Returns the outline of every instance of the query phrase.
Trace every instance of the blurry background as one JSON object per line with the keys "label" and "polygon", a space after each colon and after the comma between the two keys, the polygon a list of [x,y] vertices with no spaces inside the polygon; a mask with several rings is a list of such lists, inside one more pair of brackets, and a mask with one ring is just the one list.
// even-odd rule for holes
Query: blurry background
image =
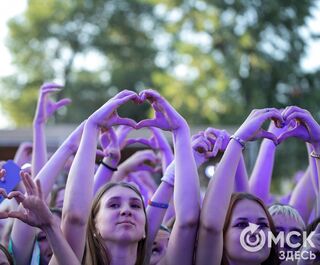
{"label": "blurry background", "polygon": [[[28,0],[0,1],[0,125],[2,129],[1,146],[13,144],[7,141],[11,135],[17,135],[18,139],[31,136],[30,131],[39,88],[44,81],[54,81],[66,86],[56,97],[71,97],[73,104],[62,110],[49,124],[58,130],[62,124],[77,124],[123,88],[139,91],[148,88],[156,88],[184,116],[194,130],[209,126],[227,129],[231,132],[237,128],[253,108],[273,107],[280,108],[294,104],[308,109],[319,122],[320,118],[320,41],[320,0],[302,0],[265,1],[259,0],[161,0]],[[307,154],[303,143],[291,138],[279,147],[277,154],[273,190],[279,193],[297,169],[304,169],[307,162]],[[120,114],[139,120],[151,116],[152,112],[147,104],[138,107],[129,103],[121,108]],[[252,143],[246,153],[249,172],[255,159],[259,145]],[[52,133],[53,137],[63,139],[66,130]]]}

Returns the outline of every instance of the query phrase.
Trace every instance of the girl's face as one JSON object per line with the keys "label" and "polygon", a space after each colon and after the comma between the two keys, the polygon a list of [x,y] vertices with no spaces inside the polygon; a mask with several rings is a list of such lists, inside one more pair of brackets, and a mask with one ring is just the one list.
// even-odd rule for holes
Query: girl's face
{"label": "girl's face", "polygon": [[[283,215],[282,214],[279,214],[272,216],[275,226],[277,234],[278,233],[283,232],[285,240],[290,232],[296,232],[296,234],[294,234],[287,239],[293,244],[302,244],[303,238],[302,239],[303,229],[304,229],[300,223],[292,217]],[[285,253],[299,250],[299,247],[295,248],[290,247],[286,239],[283,245],[284,246],[277,245],[277,249],[279,253],[282,251]]]}
{"label": "girl's face", "polygon": [[95,220],[96,229],[104,241],[118,241],[131,243],[140,241],[141,239],[145,237],[145,231],[146,217],[143,208],[143,203],[138,194],[130,188],[119,186],[115,186],[106,191],[105,194],[101,197],[99,210]]}
{"label": "girl's face", "polygon": [[[268,247],[267,240],[262,249],[256,252],[249,252],[241,245],[240,240],[241,232],[250,225],[249,224],[250,222],[259,226],[259,229],[255,232],[258,233],[261,231],[265,234],[265,238],[267,239],[267,234],[270,230],[268,221],[267,216],[264,210],[257,202],[248,199],[244,199],[237,202],[233,209],[230,222],[228,227],[224,236],[225,244],[226,255],[231,264],[241,262],[247,264],[259,264],[264,261],[269,257],[271,249]],[[256,233],[251,236],[247,239],[255,243],[255,245],[258,245],[257,238]]]}

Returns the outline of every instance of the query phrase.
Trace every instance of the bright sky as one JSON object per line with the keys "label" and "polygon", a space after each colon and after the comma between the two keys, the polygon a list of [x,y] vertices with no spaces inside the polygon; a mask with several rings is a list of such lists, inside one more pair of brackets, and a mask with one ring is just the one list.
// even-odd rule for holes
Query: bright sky
{"label": "bright sky", "polygon": [[[5,45],[5,38],[7,34],[8,30],[6,24],[9,19],[23,12],[26,8],[27,4],[27,0],[12,0],[8,1],[0,0],[0,65],[0,77],[5,76],[14,72],[14,68],[11,63],[11,57],[9,52]],[[302,62],[303,68],[308,71],[314,71],[320,67],[320,41],[314,42],[310,41],[306,56]],[[318,1],[318,7],[313,11],[314,19],[310,19],[307,24],[307,28],[311,30],[311,32],[320,34],[320,1]],[[0,107],[0,129],[10,126],[10,122],[6,119],[5,115],[1,111]]]}

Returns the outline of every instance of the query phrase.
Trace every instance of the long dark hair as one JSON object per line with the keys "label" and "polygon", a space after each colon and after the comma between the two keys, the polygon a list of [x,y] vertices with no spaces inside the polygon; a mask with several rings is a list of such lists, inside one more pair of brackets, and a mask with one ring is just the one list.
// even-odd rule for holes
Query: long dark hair
{"label": "long dark hair", "polygon": [[[226,216],[225,222],[223,230],[223,235],[225,235],[230,223],[233,210],[236,205],[239,201],[244,200],[244,199],[253,201],[259,204],[263,209],[267,217],[269,224],[271,232],[276,236],[276,232],[274,224],[272,218],[262,200],[261,200],[257,197],[251,194],[241,192],[243,193],[234,193],[232,194],[228,210]],[[276,265],[280,264],[275,244],[273,242],[271,248],[269,257],[263,262],[262,261],[261,265]],[[229,263],[226,256],[226,251],[227,250],[223,249],[223,253],[221,265],[229,265]]]}
{"label": "long dark hair", "polygon": [[[86,244],[84,255],[82,263],[88,265],[102,265],[100,264],[109,265],[111,262],[111,256],[109,252],[105,247],[103,243],[103,240],[99,233],[96,232],[95,223],[95,218],[99,210],[100,206],[100,201],[102,197],[107,191],[113,187],[118,186],[124,187],[133,190],[140,198],[142,202],[143,202],[142,196],[137,188],[131,184],[124,182],[110,182],[103,186],[98,192],[93,201],[89,217],[87,229]],[[146,219],[145,225],[145,229],[146,237],[142,239],[138,242],[137,257],[135,265],[143,265],[145,264],[147,235],[148,231],[146,211],[143,203],[143,209]]]}

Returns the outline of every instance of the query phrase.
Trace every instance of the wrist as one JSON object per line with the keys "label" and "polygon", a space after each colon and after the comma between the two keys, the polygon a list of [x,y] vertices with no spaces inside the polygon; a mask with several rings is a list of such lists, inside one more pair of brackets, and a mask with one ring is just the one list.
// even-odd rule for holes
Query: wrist
{"label": "wrist", "polygon": [[105,157],[107,156],[103,157],[102,162],[113,168],[117,168],[120,161],[120,159],[116,159],[109,157]]}
{"label": "wrist", "polygon": [[181,133],[189,132],[190,131],[189,127],[186,121],[184,120],[185,119],[181,120],[176,128],[171,131],[176,134],[177,132],[178,134]]}
{"label": "wrist", "polygon": [[83,135],[84,134],[89,131],[91,133],[89,134],[95,133],[96,137],[98,137],[99,132],[99,128],[98,124],[93,121],[89,119],[88,119],[85,123],[83,131]]}
{"label": "wrist", "polygon": [[100,164],[109,170],[113,171],[114,172],[118,170],[117,166],[115,164],[115,166],[110,163],[111,162],[106,162],[104,159],[100,161]]}
{"label": "wrist", "polygon": [[45,125],[45,121],[42,119],[34,119],[33,122],[33,127],[41,127]]}
{"label": "wrist", "polygon": [[312,143],[312,146],[315,153],[319,154],[320,152],[320,143],[316,142],[318,143]]}
{"label": "wrist", "polygon": [[233,142],[237,142],[242,148],[242,149],[246,149],[245,148],[246,141],[242,138],[238,136],[235,134],[230,136],[230,141],[233,140]]}
{"label": "wrist", "polygon": [[128,177],[129,172],[119,166],[117,169],[117,171],[113,172],[112,179],[117,182],[118,181],[122,181],[127,175]]}
{"label": "wrist", "polygon": [[183,125],[181,126],[180,126],[176,129],[172,131],[173,136],[175,141],[176,141],[184,137],[186,137],[191,138],[190,131],[190,129],[188,125]]}
{"label": "wrist", "polygon": [[240,147],[242,152],[244,149],[242,145],[243,144],[238,143],[240,142],[234,139],[235,138],[230,138],[230,141],[227,148],[228,150],[228,147],[232,145],[233,146],[237,146],[240,150]]}
{"label": "wrist", "polygon": [[47,235],[51,233],[55,233],[55,232],[59,227],[59,226],[55,220],[52,214],[51,215],[50,220],[45,224],[44,224],[39,228],[42,229]]}

